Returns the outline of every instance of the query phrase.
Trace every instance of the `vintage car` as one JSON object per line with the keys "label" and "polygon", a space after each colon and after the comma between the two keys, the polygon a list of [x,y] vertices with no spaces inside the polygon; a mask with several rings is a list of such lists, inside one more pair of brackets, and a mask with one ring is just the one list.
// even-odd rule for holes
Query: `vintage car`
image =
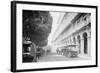
{"label": "vintage car", "polygon": [[77,57],[79,53],[79,50],[78,45],[69,45],[61,47],[60,46],[61,50],[62,51],[60,51],[62,55],[63,55],[67,57]]}
{"label": "vintage car", "polygon": [[62,49],[64,49],[64,47],[60,47],[56,49],[57,54],[62,55],[63,54],[62,50],[63,51]]}
{"label": "vintage car", "polygon": [[23,62],[33,62],[34,58],[35,57],[31,55],[30,50],[31,52],[31,47],[30,47],[32,42],[30,41],[23,41]]}

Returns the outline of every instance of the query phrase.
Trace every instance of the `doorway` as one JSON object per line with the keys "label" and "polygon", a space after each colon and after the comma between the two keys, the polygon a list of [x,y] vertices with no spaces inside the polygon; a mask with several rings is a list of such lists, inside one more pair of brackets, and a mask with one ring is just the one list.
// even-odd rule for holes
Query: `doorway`
{"label": "doorway", "polygon": [[84,43],[84,54],[87,54],[88,53],[88,49],[87,48],[88,44],[87,41],[88,43],[87,38],[87,34],[86,31],[83,35]]}
{"label": "doorway", "polygon": [[77,37],[79,49],[79,53],[81,53],[81,42],[80,35],[77,36]]}

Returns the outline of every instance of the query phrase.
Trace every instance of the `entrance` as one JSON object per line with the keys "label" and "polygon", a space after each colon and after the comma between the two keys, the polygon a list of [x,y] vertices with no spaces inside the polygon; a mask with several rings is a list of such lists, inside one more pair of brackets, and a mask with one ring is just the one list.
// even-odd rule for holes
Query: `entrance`
{"label": "entrance", "polygon": [[80,54],[81,52],[81,45],[80,41],[81,43],[80,36],[79,34],[77,37],[78,41],[79,51]]}
{"label": "entrance", "polygon": [[87,44],[88,41],[87,40],[87,35],[86,31],[83,35],[84,41],[84,54],[85,54],[89,53],[87,51],[88,42]]}
{"label": "entrance", "polygon": [[73,41],[73,43],[76,44],[76,40],[74,36]]}

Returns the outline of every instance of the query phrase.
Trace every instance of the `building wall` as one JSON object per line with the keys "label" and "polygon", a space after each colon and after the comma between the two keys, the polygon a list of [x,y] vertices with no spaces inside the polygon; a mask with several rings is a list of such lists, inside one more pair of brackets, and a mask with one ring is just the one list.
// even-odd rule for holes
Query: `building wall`
{"label": "building wall", "polygon": [[[78,19],[76,19],[72,20],[75,22],[73,24],[72,21],[69,25],[69,28],[64,32],[66,33],[61,34],[60,38],[61,36],[61,38],[58,39],[64,38],[60,41],[58,42],[61,44],[67,44],[65,45],[72,44],[77,44],[79,46],[80,52],[79,50],[80,55],[92,56],[91,55],[91,14],[87,13],[86,13]],[[85,51],[86,45],[87,43],[87,51]]]}

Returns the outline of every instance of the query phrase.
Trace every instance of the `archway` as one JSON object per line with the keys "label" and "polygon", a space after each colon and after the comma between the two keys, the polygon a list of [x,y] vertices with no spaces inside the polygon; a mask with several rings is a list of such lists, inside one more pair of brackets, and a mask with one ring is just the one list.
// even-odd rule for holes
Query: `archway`
{"label": "archway", "polygon": [[81,53],[81,42],[80,35],[77,36],[77,37],[79,49],[79,53]]}
{"label": "archway", "polygon": [[86,31],[85,33],[83,33],[84,45],[84,54],[87,54],[88,52],[88,47],[87,49],[88,44],[87,35]]}
{"label": "archway", "polygon": [[74,36],[73,39],[73,43],[76,44],[76,40]]}

